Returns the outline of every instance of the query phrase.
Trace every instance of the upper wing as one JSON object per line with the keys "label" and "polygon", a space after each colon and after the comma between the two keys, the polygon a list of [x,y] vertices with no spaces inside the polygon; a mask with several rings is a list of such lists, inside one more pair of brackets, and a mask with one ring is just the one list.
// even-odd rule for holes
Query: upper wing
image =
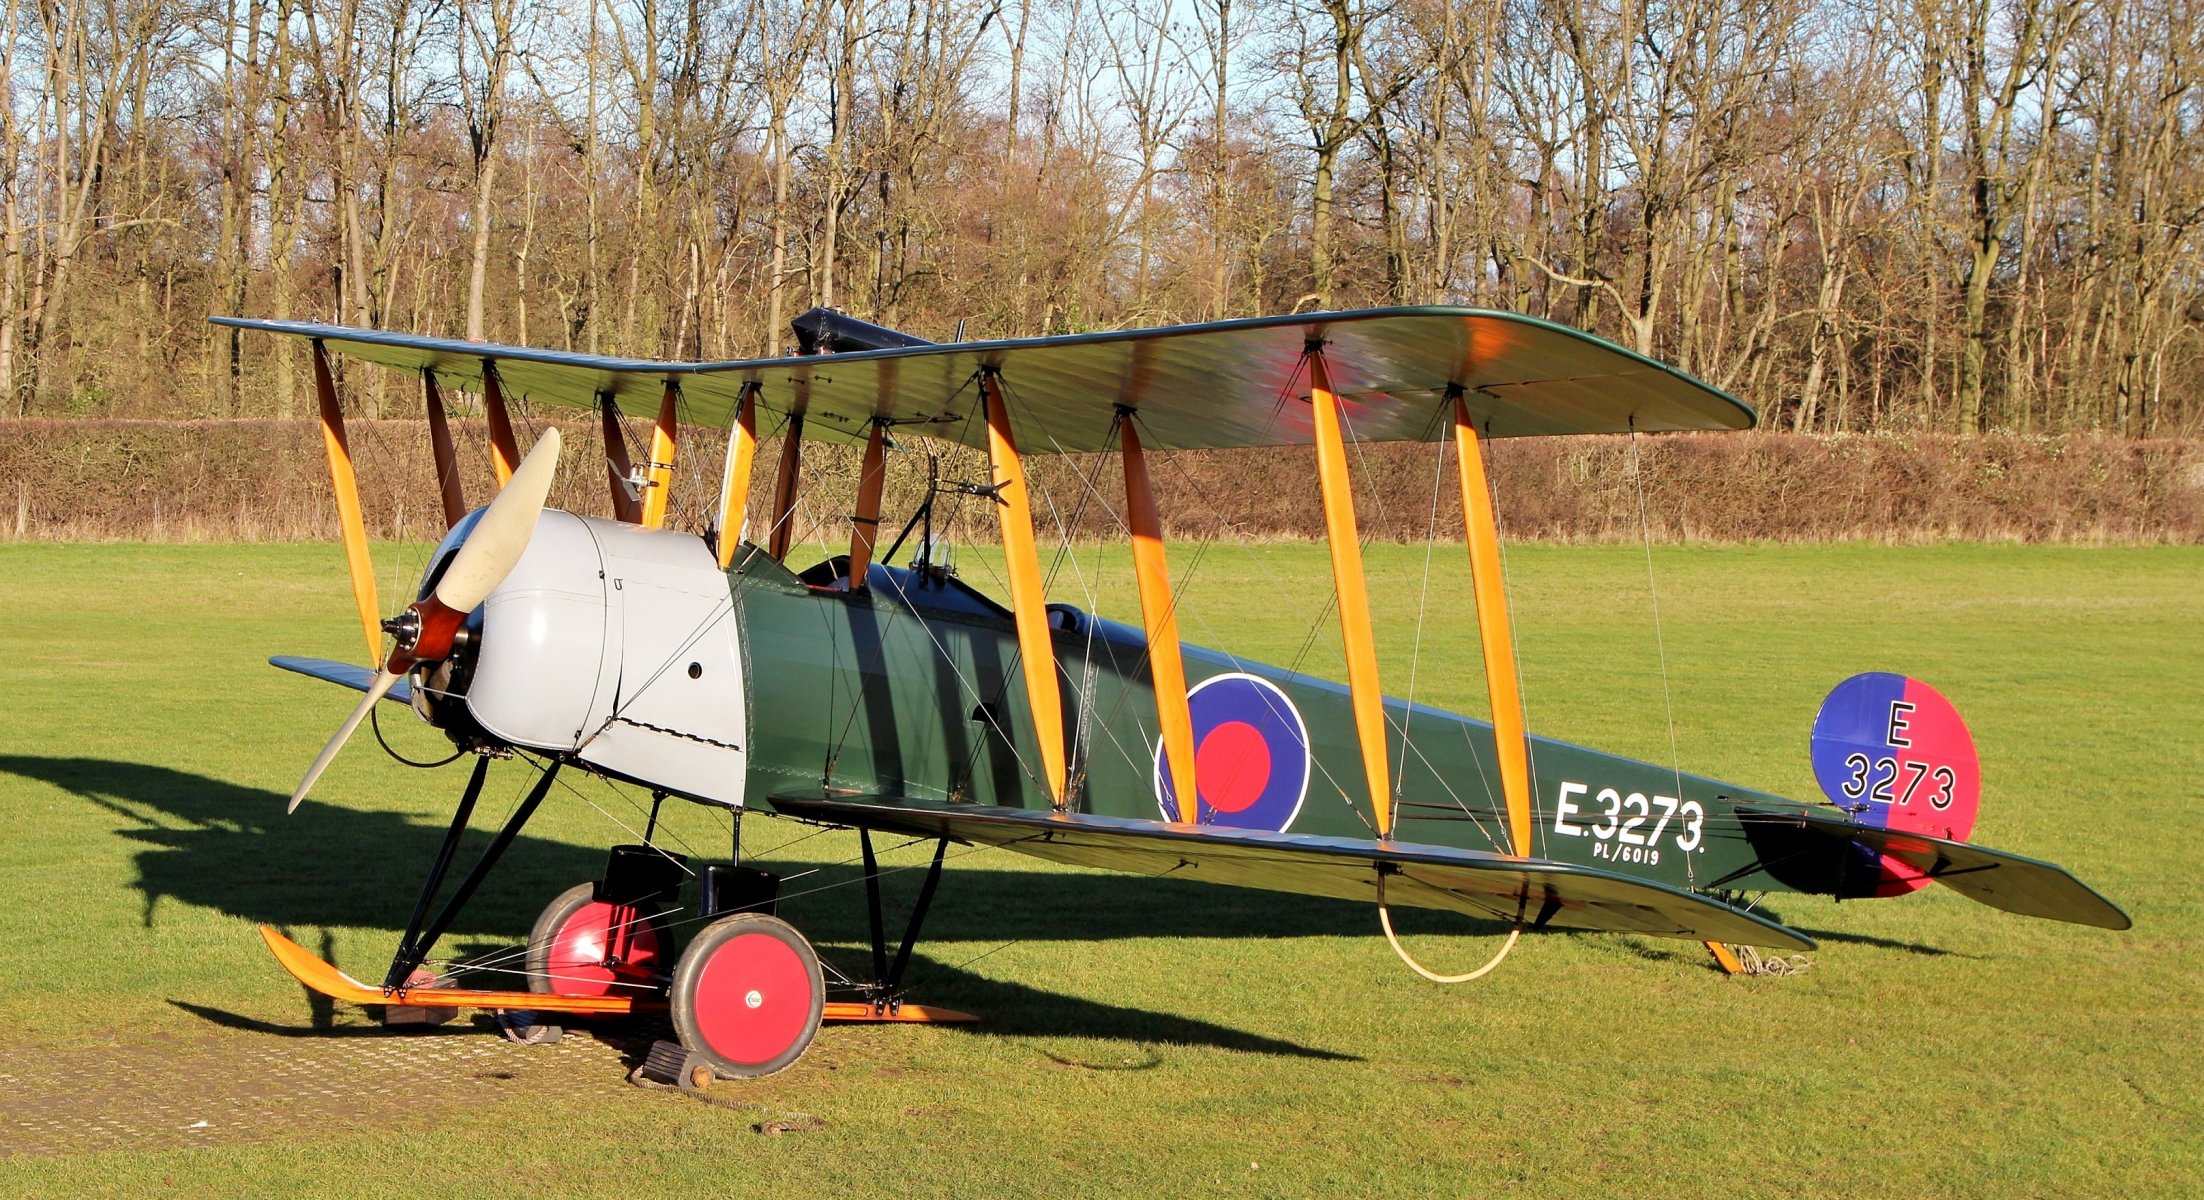
{"label": "upper wing", "polygon": [[1743,402],[1657,362],[1577,330],[1522,315],[1451,307],[1420,307],[1235,320],[1164,328],[707,364],[622,359],[316,324],[215,317],[216,324],[310,338],[357,358],[410,371],[433,370],[444,384],[479,391],[485,363],[494,363],[506,393],[544,404],[594,408],[605,394],[634,416],[655,415],[667,382],[679,382],[684,420],[726,426],[745,384],[756,382],[766,410],[805,416],[807,439],[861,441],[874,418],[977,448],[986,443],[972,380],[983,367],[999,370],[1028,453],[1113,450],[1112,421],[1119,405],[1137,408],[1151,449],[1305,445],[1313,439],[1303,352],[1320,341],[1353,436],[1363,440],[1431,440],[1451,434],[1440,404],[1450,383],[1461,385],[1477,424],[1490,436],[1749,429],[1755,416]]}
{"label": "upper wing", "polygon": [[1738,943],[1788,950],[1813,950],[1815,942],[1799,932],[1696,893],[1579,866],[1436,846],[1351,840],[1020,809],[938,804],[890,796],[775,795],[767,802],[780,811],[803,818],[991,845],[1070,864],[1343,899],[1374,900],[1378,873],[1387,872],[1387,902],[1450,910],[1508,922],[1521,914],[1538,927],[1564,927]]}
{"label": "upper wing", "polygon": [[1768,811],[1740,808],[1740,815],[1749,822],[1796,827],[1822,838],[1848,840],[1902,861],[1941,884],[1983,904],[2018,914],[2118,930],[2129,929],[2133,923],[2125,912],[2058,865],[2007,852],[1923,834],[1861,826],[1840,813],[1826,810]]}

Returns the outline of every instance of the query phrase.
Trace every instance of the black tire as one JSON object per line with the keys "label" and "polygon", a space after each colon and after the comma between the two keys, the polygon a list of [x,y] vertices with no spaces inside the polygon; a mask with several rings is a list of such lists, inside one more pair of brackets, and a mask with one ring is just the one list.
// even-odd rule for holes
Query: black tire
{"label": "black tire", "polygon": [[823,974],[816,954],[807,939],[785,921],[760,913],[738,913],[709,923],[686,948],[675,970],[669,996],[671,1020],[682,1046],[704,1060],[723,1078],[757,1078],[784,1070],[803,1055],[818,1031],[825,1002]]}

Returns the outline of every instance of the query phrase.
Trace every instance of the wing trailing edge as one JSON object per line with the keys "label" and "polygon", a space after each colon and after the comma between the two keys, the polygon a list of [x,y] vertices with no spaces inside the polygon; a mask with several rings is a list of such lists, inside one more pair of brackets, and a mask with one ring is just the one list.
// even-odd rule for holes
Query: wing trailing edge
{"label": "wing trailing edge", "polygon": [[1721,941],[1784,950],[1812,950],[1816,944],[1806,935],[1703,895],[1598,870],[1534,858],[1519,858],[1432,845],[1333,838],[1022,809],[957,805],[882,795],[827,796],[782,794],[767,799],[773,809],[803,819],[987,845],[1062,863],[1338,899],[1375,901],[1378,873],[1385,872],[1389,903],[1459,912],[1486,919],[1512,922],[1520,911],[1535,927],[1607,931],[1700,941]]}

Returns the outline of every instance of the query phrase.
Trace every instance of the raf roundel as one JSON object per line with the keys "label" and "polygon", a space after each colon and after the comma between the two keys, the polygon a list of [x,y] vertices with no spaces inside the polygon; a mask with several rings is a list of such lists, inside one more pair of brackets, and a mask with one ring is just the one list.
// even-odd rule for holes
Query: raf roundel
{"label": "raf roundel", "polygon": [[[1270,831],[1286,830],[1296,818],[1306,794],[1312,768],[1306,724],[1285,693],[1270,681],[1241,672],[1212,676],[1189,691],[1188,700],[1194,734],[1198,824]],[[1154,757],[1154,787],[1164,819],[1177,820],[1178,810],[1174,785],[1159,744]]]}

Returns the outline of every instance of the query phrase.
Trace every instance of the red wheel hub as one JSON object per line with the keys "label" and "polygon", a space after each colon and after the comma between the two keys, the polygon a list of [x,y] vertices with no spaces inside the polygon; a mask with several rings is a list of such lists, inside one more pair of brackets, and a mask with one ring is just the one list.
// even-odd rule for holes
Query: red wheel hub
{"label": "red wheel hub", "polygon": [[[560,926],[549,945],[546,968],[551,991],[567,994],[600,995],[631,992],[637,987],[653,985],[666,967],[666,947],[653,923],[640,919],[635,908],[592,901],[577,909]],[[605,965],[616,948],[620,952],[616,965]]]}
{"label": "red wheel hub", "polygon": [[696,1027],[715,1053],[735,1064],[765,1064],[777,1058],[805,1037],[815,999],[810,969],[794,947],[768,933],[743,933],[718,946],[697,976],[693,1005]]}

